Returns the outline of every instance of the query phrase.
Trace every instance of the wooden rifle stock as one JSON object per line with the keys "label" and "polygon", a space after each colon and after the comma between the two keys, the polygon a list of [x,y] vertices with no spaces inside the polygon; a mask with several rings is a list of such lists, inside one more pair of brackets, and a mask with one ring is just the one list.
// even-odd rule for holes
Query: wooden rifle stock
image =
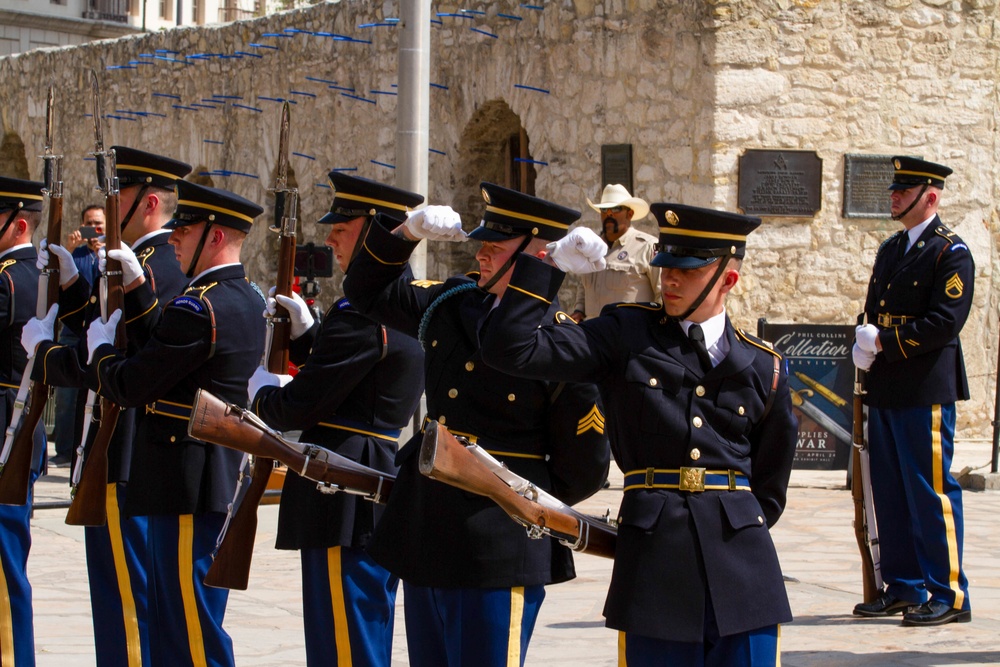
{"label": "wooden rifle stock", "polygon": [[453,435],[436,421],[431,421],[426,426],[419,459],[420,472],[431,478],[472,493],[490,498],[517,522],[528,529],[529,535],[536,537],[546,534],[560,540],[575,550],[607,558],[614,558],[617,535],[615,528],[600,519],[581,514],[564,505],[560,509],[544,505],[520,494],[488,468]]}
{"label": "wooden rifle stock", "polygon": [[[318,482],[329,488],[366,496],[376,502],[384,502],[391,490],[394,477],[313,445],[290,442],[266,426],[254,415],[248,411],[223,401],[205,390],[199,390],[196,395],[187,432],[193,438],[252,454],[258,460],[278,460],[305,477]],[[235,513],[204,582],[209,586],[243,590],[247,589],[251,558],[246,555],[252,553],[257,523],[257,508],[261,495],[254,497],[256,485],[253,479],[240,507],[249,504],[253,511]]]}
{"label": "wooden rifle stock", "polygon": [[[242,501],[231,515],[229,524],[215,559],[205,579],[207,585],[218,587],[246,589],[257,523],[257,511],[275,464],[272,458],[254,456],[250,471],[250,485]],[[287,181],[290,123],[290,106],[286,100],[282,106],[280,124],[277,175],[273,191],[275,195],[274,218],[272,229],[280,234],[280,242],[275,295],[291,296],[296,248],[297,190],[289,187]],[[288,374],[289,346],[291,330],[289,314],[280,304],[276,304],[274,316],[268,319],[268,340],[265,359],[267,371],[277,374]],[[220,571],[224,566],[227,576],[223,577]],[[241,559],[237,566],[231,559]]]}
{"label": "wooden rifle stock", "polygon": [[[116,427],[121,408],[109,399],[101,397],[99,428],[90,447],[85,449],[86,453],[79,482],[75,488],[65,522],[69,525],[98,526],[106,524],[107,519],[108,449]],[[107,256],[105,273],[102,277],[106,285],[106,298],[103,308],[103,315],[109,317],[116,310],[122,310],[123,314],[116,330],[115,347],[123,351],[126,346],[124,308],[124,288],[121,263]],[[116,177],[112,176],[114,182],[108,186],[105,207],[106,223],[105,246],[106,251],[121,249],[121,226],[119,216],[119,193]],[[115,166],[112,159],[111,175],[115,173]]]}
{"label": "wooden rifle stock", "polygon": [[863,395],[864,370],[856,369],[855,388],[853,398],[852,492],[852,497],[854,504],[854,530],[862,561],[863,591],[864,602],[873,602],[881,592],[881,586],[877,584],[874,559],[870,546],[869,524],[865,504],[865,494],[870,492],[865,483],[862,458],[865,454],[864,412]]}
{"label": "wooden rifle stock", "polygon": [[[49,387],[43,383],[31,381],[34,363],[33,355],[23,372],[17,398],[27,397],[19,407],[16,402],[6,437],[12,440],[8,457],[0,472],[0,504],[23,505],[27,503],[34,444],[34,433],[41,418],[49,395]],[[51,244],[61,244],[63,210],[63,201],[61,175],[61,155],[52,154],[52,144],[54,109],[54,92],[51,86],[48,92],[45,140],[44,171],[45,193],[48,199],[47,242]],[[59,264],[57,256],[51,255],[45,270],[39,277],[39,286],[36,304],[36,316],[40,319],[45,317],[51,305],[58,303],[59,291]]]}

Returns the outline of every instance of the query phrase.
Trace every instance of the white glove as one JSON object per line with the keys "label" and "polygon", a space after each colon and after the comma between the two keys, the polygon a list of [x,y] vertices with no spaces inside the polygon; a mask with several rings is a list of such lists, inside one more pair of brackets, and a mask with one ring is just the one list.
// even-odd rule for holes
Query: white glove
{"label": "white glove", "polygon": [[60,286],[64,287],[74,278],[78,275],[79,271],[72,257],[72,254],[60,245],[56,244],[49,246],[46,239],[42,239],[40,243],[36,263],[37,268],[41,271],[46,269],[50,260],[50,251],[55,254],[58,260],[60,273],[59,278]]}
{"label": "white glove", "polygon": [[854,364],[857,368],[864,371],[868,371],[876,358],[876,354],[863,349],[857,342],[853,345],[852,352],[852,356]]}
{"label": "white glove", "polygon": [[120,249],[107,251],[102,247],[99,251],[99,271],[105,274],[107,258],[119,261],[121,265],[124,285],[130,285],[144,275],[143,271],[136,256],[130,247],[126,244],[122,242]]}
{"label": "white glove", "polygon": [[92,363],[95,352],[102,344],[114,344],[115,336],[118,324],[122,316],[122,310],[116,309],[111,315],[106,323],[102,322],[100,317],[91,322],[87,332],[88,364]]}
{"label": "white glove", "polygon": [[54,340],[54,325],[58,310],[58,304],[54,304],[50,308],[48,312],[44,318],[40,320],[36,317],[31,319],[23,325],[21,336],[21,343],[26,351],[29,358],[34,356],[38,346],[41,342]]}
{"label": "white glove", "polygon": [[422,209],[407,212],[407,219],[403,226],[415,237],[431,240],[461,242],[468,241],[468,235],[462,229],[462,222],[460,216],[450,206],[428,206]]}
{"label": "white glove", "polygon": [[292,292],[291,298],[280,294],[275,297],[276,287],[272,286],[269,290],[266,302],[266,308],[263,314],[265,318],[274,317],[276,310],[275,298],[278,304],[288,311],[290,322],[290,337],[293,341],[305,334],[313,325],[315,321],[308,306],[298,293]]}
{"label": "white glove", "polygon": [[859,347],[867,352],[875,354],[879,351],[876,346],[876,342],[878,335],[878,328],[871,324],[856,326],[856,342]]}
{"label": "white glove", "polygon": [[255,398],[260,389],[266,386],[274,386],[283,387],[291,381],[292,376],[288,375],[270,373],[262,366],[258,366],[248,383],[248,405],[252,405]]}
{"label": "white glove", "polygon": [[587,227],[575,227],[562,239],[547,245],[548,256],[559,269],[567,273],[586,274],[604,270],[606,266],[605,256],[608,251],[608,246],[594,231]]}

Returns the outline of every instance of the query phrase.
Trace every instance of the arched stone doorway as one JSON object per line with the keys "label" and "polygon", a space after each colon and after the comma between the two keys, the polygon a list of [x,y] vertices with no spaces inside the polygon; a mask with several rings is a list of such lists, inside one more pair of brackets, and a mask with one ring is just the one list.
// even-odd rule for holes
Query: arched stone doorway
{"label": "arched stone doorway", "polygon": [[[480,186],[481,181],[494,183],[534,195],[536,172],[531,160],[529,138],[518,117],[504,100],[492,100],[480,106],[466,126],[461,136],[455,173],[456,192],[452,206],[462,214],[466,230],[470,230],[479,224],[485,208]],[[447,260],[448,269],[438,279],[454,273],[477,269],[474,257],[478,243],[447,244],[450,255]]]}
{"label": "arched stone doorway", "polygon": [[2,164],[2,174],[8,177],[30,180],[28,165],[23,141],[17,133],[12,131],[6,131],[0,143],[0,164]]}

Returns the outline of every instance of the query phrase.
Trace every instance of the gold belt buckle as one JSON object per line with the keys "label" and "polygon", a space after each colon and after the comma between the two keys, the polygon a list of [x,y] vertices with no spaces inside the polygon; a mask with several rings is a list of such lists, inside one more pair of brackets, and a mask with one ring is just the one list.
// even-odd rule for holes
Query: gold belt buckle
{"label": "gold belt buckle", "polygon": [[882,327],[887,328],[891,326],[891,315],[887,314],[879,314],[877,319],[878,325]]}
{"label": "gold belt buckle", "polygon": [[155,402],[148,404],[146,404],[145,409],[145,414],[154,414],[156,413],[155,406]]}
{"label": "gold belt buckle", "polygon": [[645,477],[644,484],[645,488],[653,488],[654,484],[654,478],[655,472],[654,468],[650,467],[645,470]]}
{"label": "gold belt buckle", "polygon": [[681,467],[679,473],[679,480],[678,487],[680,491],[699,492],[705,491],[705,480],[706,468],[685,467]]}

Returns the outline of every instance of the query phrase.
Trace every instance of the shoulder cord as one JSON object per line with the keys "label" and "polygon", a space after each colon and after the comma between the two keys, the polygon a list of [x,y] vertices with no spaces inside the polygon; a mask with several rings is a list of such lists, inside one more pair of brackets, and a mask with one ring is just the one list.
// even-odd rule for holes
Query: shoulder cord
{"label": "shoulder cord", "polygon": [[422,348],[426,349],[425,338],[430,321],[434,312],[441,303],[455,295],[478,288],[477,282],[470,282],[461,284],[447,290],[438,296],[428,307],[425,311],[421,319],[418,329],[418,339]]}

